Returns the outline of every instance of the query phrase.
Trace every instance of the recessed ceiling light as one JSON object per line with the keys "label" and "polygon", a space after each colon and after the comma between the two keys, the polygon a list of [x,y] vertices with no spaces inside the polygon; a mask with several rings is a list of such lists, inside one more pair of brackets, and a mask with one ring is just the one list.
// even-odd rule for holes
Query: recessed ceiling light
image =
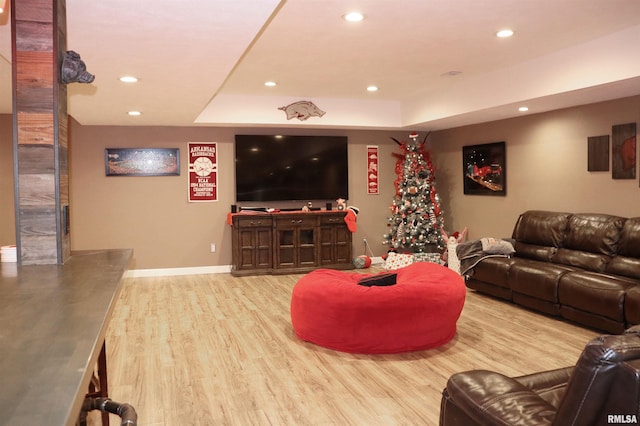
{"label": "recessed ceiling light", "polygon": [[129,110],[128,115],[133,116],[140,116],[141,114],[141,112],[139,111],[130,111]]}
{"label": "recessed ceiling light", "polygon": [[378,87],[373,85],[367,87],[367,91],[372,92],[374,92],[378,90]]}
{"label": "recessed ceiling light", "polygon": [[509,29],[505,29],[498,31],[496,34],[496,36],[500,38],[505,38],[510,37],[515,33],[511,30]]}
{"label": "recessed ceiling light", "polygon": [[133,76],[124,76],[119,78],[121,82],[130,83],[134,83],[138,81],[138,78]]}
{"label": "recessed ceiling light", "polygon": [[518,111],[522,112],[526,112],[530,109],[528,107],[524,106],[521,107],[520,108],[519,106]]}
{"label": "recessed ceiling light", "polygon": [[364,15],[362,13],[358,12],[351,12],[344,15],[343,14],[343,19],[344,19],[349,22],[359,22],[363,20],[364,19]]}
{"label": "recessed ceiling light", "polygon": [[270,87],[274,87],[278,84],[276,82],[272,81],[268,81],[264,83],[265,86]]}

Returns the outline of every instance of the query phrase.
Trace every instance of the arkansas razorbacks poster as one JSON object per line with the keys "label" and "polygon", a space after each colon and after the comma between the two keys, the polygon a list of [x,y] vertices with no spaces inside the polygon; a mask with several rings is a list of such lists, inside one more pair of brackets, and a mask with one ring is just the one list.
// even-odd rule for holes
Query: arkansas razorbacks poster
{"label": "arkansas razorbacks poster", "polygon": [[217,143],[188,143],[189,167],[189,202],[210,202],[217,201],[217,174],[218,170],[217,165]]}

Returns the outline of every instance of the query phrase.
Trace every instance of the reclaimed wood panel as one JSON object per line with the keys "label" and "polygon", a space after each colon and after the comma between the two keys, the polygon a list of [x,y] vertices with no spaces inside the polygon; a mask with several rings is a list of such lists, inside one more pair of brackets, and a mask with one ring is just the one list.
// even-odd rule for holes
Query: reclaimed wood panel
{"label": "reclaimed wood panel", "polygon": [[46,173],[53,174],[55,171],[55,166],[54,157],[55,153],[53,147],[49,145],[28,145],[30,146],[18,145],[18,159],[19,163],[18,172],[19,176],[31,174],[41,174]]}
{"label": "reclaimed wood panel", "polygon": [[56,201],[55,191],[56,185],[54,174],[27,174],[19,176],[22,183],[19,188],[19,195],[21,208],[32,209],[39,207],[45,210],[55,207]]}
{"label": "reclaimed wood panel", "polygon": [[45,87],[49,88],[53,87],[54,79],[53,52],[49,51],[16,51],[16,60],[18,60],[18,69],[19,73],[17,77],[17,83],[21,85],[25,85],[33,87]]}
{"label": "reclaimed wood panel", "polygon": [[17,21],[31,21],[45,24],[49,24],[53,23],[53,13],[55,1],[53,0],[21,0],[13,3],[20,3],[12,5]]}
{"label": "reclaimed wood panel", "polygon": [[21,264],[40,264],[63,263],[70,255],[70,236],[63,232],[64,222],[62,208],[69,205],[67,89],[60,81],[60,67],[66,51],[66,0],[22,0],[13,4],[12,25],[15,30],[12,42],[15,108],[14,121],[17,133],[14,137],[18,152],[16,165],[18,193],[17,242]]}
{"label": "reclaimed wood panel", "polygon": [[33,144],[42,145],[46,144],[53,145],[55,141],[55,127],[51,119],[51,114],[49,114],[38,112],[22,112],[18,111],[16,115],[17,122],[19,129],[18,136],[18,145],[24,145]]}
{"label": "reclaimed wood panel", "polygon": [[[52,28],[52,24],[37,22],[16,20],[15,26],[16,30],[16,34],[20,34],[22,37],[16,38],[16,51],[53,51]],[[16,11],[20,10],[24,0],[21,0],[18,5],[15,6]]]}
{"label": "reclaimed wood panel", "polygon": [[[57,259],[57,252],[58,242],[56,220],[56,210],[54,204],[49,208],[44,208],[37,206],[34,208],[23,206],[20,211],[20,226],[19,230],[22,242],[20,252],[22,263],[27,265],[45,263],[42,259]],[[49,261],[48,264],[58,263]]]}

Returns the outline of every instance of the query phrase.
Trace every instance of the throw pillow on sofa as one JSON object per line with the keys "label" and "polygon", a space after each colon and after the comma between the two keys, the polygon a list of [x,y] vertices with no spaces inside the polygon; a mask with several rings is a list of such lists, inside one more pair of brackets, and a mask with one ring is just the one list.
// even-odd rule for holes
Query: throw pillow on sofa
{"label": "throw pillow on sofa", "polygon": [[488,254],[497,254],[510,255],[515,253],[515,249],[511,243],[505,240],[493,238],[481,238],[482,251]]}

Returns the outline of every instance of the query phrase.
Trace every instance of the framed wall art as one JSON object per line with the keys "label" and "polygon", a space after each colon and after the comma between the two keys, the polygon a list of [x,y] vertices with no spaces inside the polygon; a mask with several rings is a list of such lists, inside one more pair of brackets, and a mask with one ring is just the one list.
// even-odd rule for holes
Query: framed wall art
{"label": "framed wall art", "polygon": [[612,179],[635,179],[636,175],[636,123],[629,123],[625,124],[617,125],[612,126]]}
{"label": "framed wall art", "polygon": [[180,174],[179,155],[179,148],[107,148],[105,151],[105,168],[107,176],[176,176]]}
{"label": "framed wall art", "polygon": [[506,162],[505,141],[478,145],[463,146],[463,170],[464,194],[475,195],[495,195],[502,196],[506,195]]}
{"label": "framed wall art", "polygon": [[588,137],[588,171],[609,171],[609,135],[598,136]]}
{"label": "framed wall art", "polygon": [[212,143],[188,142],[189,188],[189,202],[210,202],[217,201],[218,172],[217,151],[217,143]]}

